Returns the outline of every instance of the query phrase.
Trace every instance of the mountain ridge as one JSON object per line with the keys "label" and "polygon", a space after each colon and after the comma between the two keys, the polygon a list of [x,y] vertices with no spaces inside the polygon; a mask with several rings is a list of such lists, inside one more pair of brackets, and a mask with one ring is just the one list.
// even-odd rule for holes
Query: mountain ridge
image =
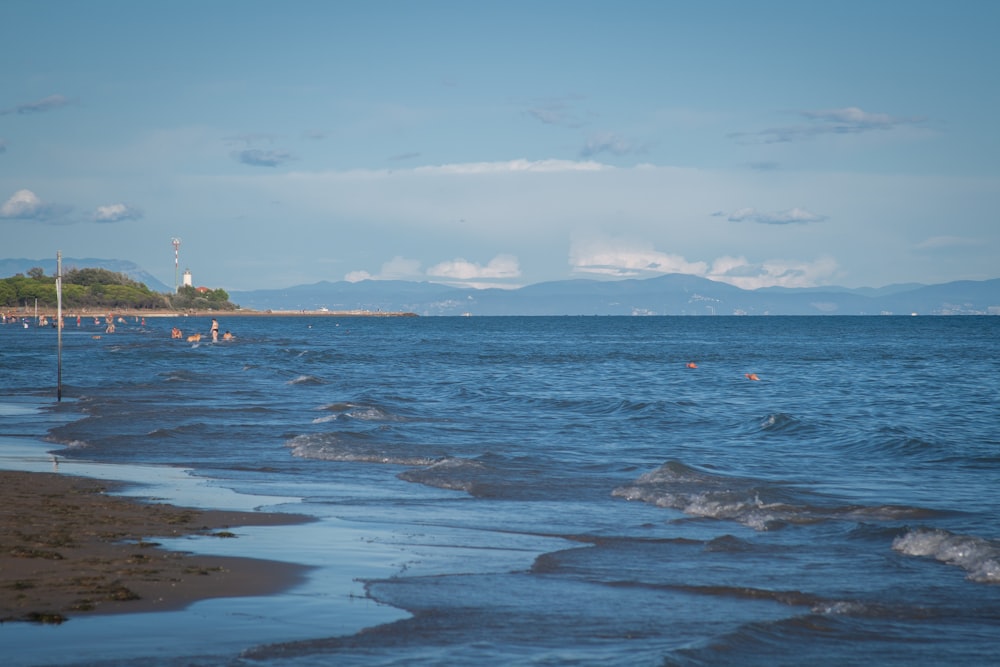
{"label": "mountain ridge", "polygon": [[1000,279],[980,281],[956,281],[936,285],[908,284],[892,285],[881,288],[848,288],[836,286],[807,288],[772,288],[749,290],[695,276],[683,274],[670,274],[653,278],[610,281],[574,279],[537,283],[512,290],[495,288],[478,290],[425,282],[368,280],[359,282],[327,281],[273,290],[233,291],[230,296],[244,307],[257,309],[409,311],[424,315],[850,315],[912,314],[959,315],[1000,314]]}

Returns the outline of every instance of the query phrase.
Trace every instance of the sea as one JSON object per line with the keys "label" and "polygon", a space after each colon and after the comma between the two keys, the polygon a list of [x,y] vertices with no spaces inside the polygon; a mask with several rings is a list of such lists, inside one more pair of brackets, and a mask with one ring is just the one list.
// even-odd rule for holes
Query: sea
{"label": "sea", "polygon": [[[210,317],[124,318],[110,334],[90,317],[66,320],[60,355],[54,327],[0,325],[0,464],[130,480],[133,496],[208,507],[262,509],[311,515],[312,524],[240,530],[240,539],[185,538],[166,545],[193,552],[254,556],[310,566],[301,584],[273,597],[202,601],[183,611],[72,618],[61,626],[0,625],[0,654],[6,665],[468,665],[1000,665],[1000,317],[443,317],[221,316],[220,324],[235,340],[210,342]],[[204,334],[200,342],[170,338],[171,327]]]}

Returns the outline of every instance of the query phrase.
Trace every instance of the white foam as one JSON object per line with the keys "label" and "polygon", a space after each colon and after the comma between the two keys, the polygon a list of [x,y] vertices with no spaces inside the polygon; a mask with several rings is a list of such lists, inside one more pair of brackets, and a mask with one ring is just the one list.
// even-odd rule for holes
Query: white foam
{"label": "white foam", "polygon": [[954,534],[944,530],[934,529],[916,529],[896,538],[893,542],[892,549],[906,555],[920,557],[931,557],[941,562],[960,567],[967,571],[969,580],[984,583],[1000,583],[1000,545],[979,537]]}

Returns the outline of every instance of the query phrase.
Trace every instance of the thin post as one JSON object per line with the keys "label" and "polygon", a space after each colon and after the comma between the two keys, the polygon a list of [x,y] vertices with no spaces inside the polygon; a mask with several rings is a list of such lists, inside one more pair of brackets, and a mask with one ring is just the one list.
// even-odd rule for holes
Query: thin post
{"label": "thin post", "polygon": [[61,251],[57,251],[56,285],[57,305],[57,317],[56,321],[57,333],[57,402],[61,402],[61,396],[62,390],[61,386],[62,366],[62,331],[63,327],[62,312],[62,281],[61,258]]}

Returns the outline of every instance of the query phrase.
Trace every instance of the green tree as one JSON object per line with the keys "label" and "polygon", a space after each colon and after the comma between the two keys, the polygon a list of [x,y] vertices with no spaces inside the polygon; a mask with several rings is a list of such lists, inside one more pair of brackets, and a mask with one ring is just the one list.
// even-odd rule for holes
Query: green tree
{"label": "green tree", "polygon": [[0,306],[17,306],[17,289],[9,282],[9,278],[4,280],[0,281]]}
{"label": "green tree", "polygon": [[[213,310],[232,310],[237,307],[229,302],[227,293],[220,289],[201,292],[190,286],[183,287],[174,295],[159,294],[125,275],[99,268],[74,269],[65,272],[62,282],[63,306],[70,308],[88,307],[113,309],[128,308],[132,309],[163,308]],[[55,307],[57,300],[54,276],[45,276],[42,268],[29,269],[28,276],[21,274],[0,280],[0,306],[8,307],[34,303],[36,298],[39,306]]]}

